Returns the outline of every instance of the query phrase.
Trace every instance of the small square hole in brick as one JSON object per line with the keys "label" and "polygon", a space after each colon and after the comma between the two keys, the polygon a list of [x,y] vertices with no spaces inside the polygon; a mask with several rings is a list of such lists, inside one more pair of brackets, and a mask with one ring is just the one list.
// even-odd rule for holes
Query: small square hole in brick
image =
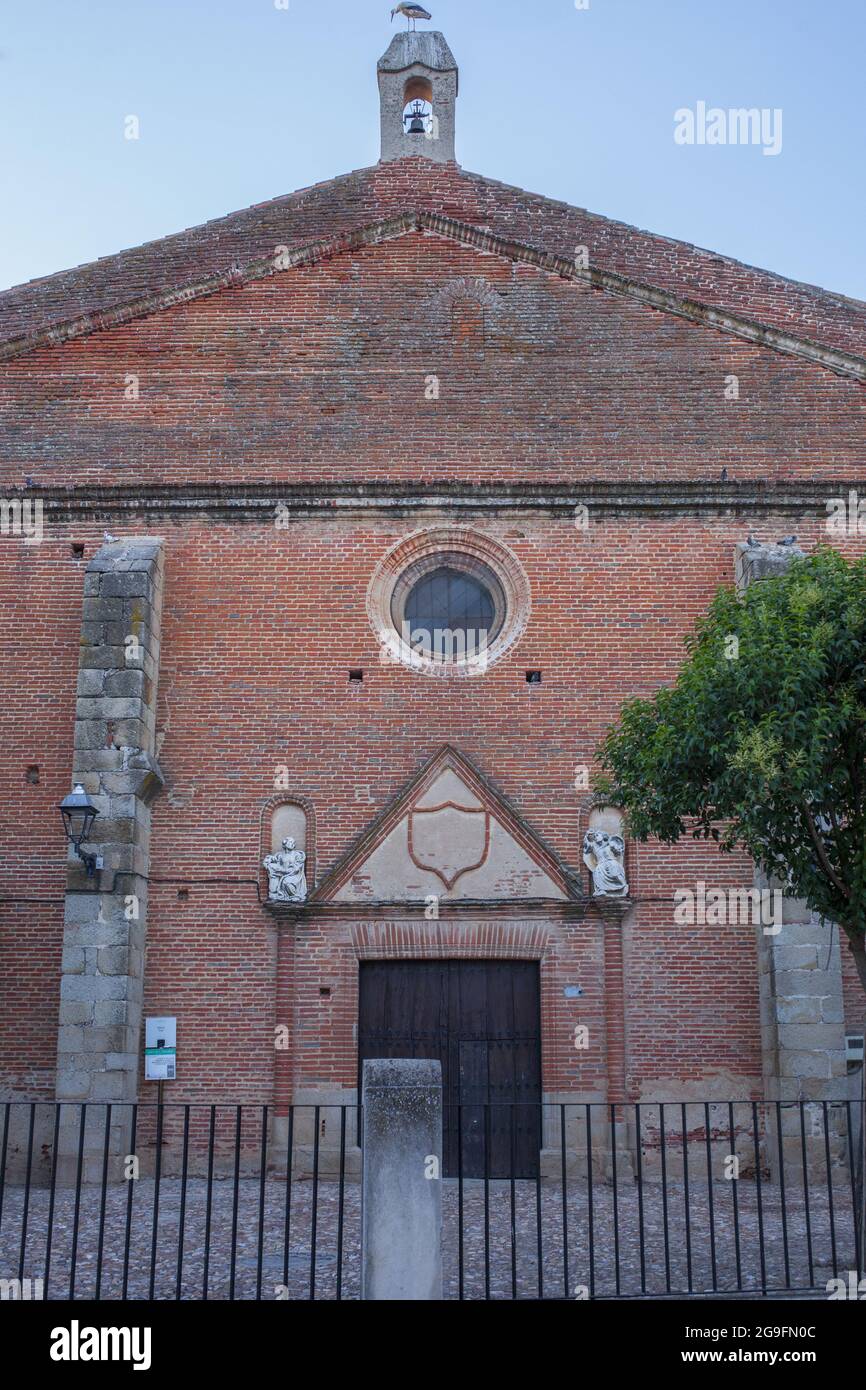
{"label": "small square hole in brick", "polygon": [[177,895],[179,900],[185,901],[189,899],[190,893],[188,887],[183,887],[178,889]]}
{"label": "small square hole in brick", "polygon": [[77,560],[83,559],[85,550],[84,543],[76,542],[72,542],[70,548],[72,557]]}
{"label": "small square hole in brick", "polygon": [[531,670],[526,672],[526,680],[529,685],[540,685],[542,682],[542,672],[539,670]]}
{"label": "small square hole in brick", "polygon": [[331,990],[330,987],[320,987],[319,991],[320,997],[325,998],[330,998],[331,994]]}
{"label": "small square hole in brick", "polygon": [[28,784],[35,785],[39,784],[40,778],[39,769],[39,765],[30,765],[26,768],[25,779]]}
{"label": "small square hole in brick", "polygon": [[364,678],[364,674],[363,670],[357,669],[349,670],[349,682],[352,684],[359,684],[363,682]]}

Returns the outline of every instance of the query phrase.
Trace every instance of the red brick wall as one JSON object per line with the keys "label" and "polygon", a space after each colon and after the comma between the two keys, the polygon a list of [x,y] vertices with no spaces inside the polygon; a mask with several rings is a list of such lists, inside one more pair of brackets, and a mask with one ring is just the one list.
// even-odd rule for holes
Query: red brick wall
{"label": "red brick wall", "polygon": [[[0,381],[15,398],[15,410],[0,414],[0,482],[151,485],[160,482],[347,479],[580,481],[600,477],[659,482],[698,477],[715,483],[726,466],[732,481],[846,474],[863,464],[866,433],[863,387],[819,367],[524,266],[457,246],[441,238],[413,234],[235,289],[12,361],[0,369]],[[483,278],[501,298],[501,309],[485,313],[485,351],[468,350],[452,337],[452,314],[435,296],[459,280]],[[725,400],[725,381],[731,374],[740,378],[740,401]],[[439,401],[425,399],[425,382],[432,373],[440,378]],[[140,400],[125,400],[127,376],[139,378]]]}
{"label": "red brick wall", "polygon": [[0,1095],[27,1097],[54,1094],[65,878],[64,836],[57,805],[69,790],[84,563],[72,560],[68,538],[55,536],[40,545],[26,546],[19,538],[0,536],[0,981]]}
{"label": "red brick wall", "polygon": [[[470,520],[516,552],[533,586],[533,615],[522,641],[482,679],[441,681],[380,664],[364,605],[369,576],[387,548],[420,525],[454,520],[446,511],[297,518],[287,531],[258,523],[151,517],[105,523],[119,534],[141,531],[166,536],[166,591],[158,720],[167,791],[153,808],[152,877],[189,880],[188,900],[170,883],[151,885],[146,1011],[179,1014],[180,1074],[174,1097],[268,1099],[274,1079],[276,928],[257,903],[254,884],[196,885],[197,878],[259,879],[260,819],[280,763],[292,768],[292,791],[316,809],[320,878],[414,772],[446,741],[467,754],[563,859],[578,869],[584,824],[573,778],[626,698],[674,679],[685,635],[719,583],[732,581],[733,545],[749,531],[771,539],[796,529],[807,545],[823,539],[823,514],[667,517],[651,512],[595,520],[587,534],[544,512],[480,512]],[[147,486],[163,481],[471,480],[691,479],[785,479],[854,473],[864,456],[863,389],[814,367],[433,237],[412,235],[18,360],[5,368],[0,464],[5,482]],[[632,1095],[693,1082],[745,1093],[760,1077],[754,941],[750,930],[677,929],[666,905],[676,885],[750,883],[748,865],[689,844],[673,852],[643,848],[636,859],[639,905],[623,946],[624,1026],[601,1012],[605,974],[592,946],[586,1006]],[[88,558],[101,542],[103,524],[52,524],[42,547],[0,540],[0,719],[3,736],[3,894],[62,896],[63,848],[56,803],[68,788],[83,564],[71,558],[70,541],[86,540]],[[23,916],[0,903],[0,959],[5,997],[27,1002],[27,1063],[16,1011],[0,1017],[1,1080],[35,1088],[49,1085],[59,963],[59,908],[47,902]],[[484,277],[504,297],[482,357],[436,334],[431,300],[454,279]],[[577,1065],[597,1081],[599,1059],[568,1054],[568,1017],[545,1057],[547,1089],[570,1085]],[[580,927],[573,952],[558,943],[550,979],[562,983],[586,965]],[[352,1086],[345,1035],[332,1053],[323,1034],[322,1073]],[[331,1015],[349,1019],[343,963],[329,961],[325,932],[316,965],[339,977]],[[424,378],[435,371],[442,382],[439,402],[424,400]],[[724,377],[740,375],[741,402],[724,401]],[[124,401],[126,374],[140,375],[141,400]],[[28,763],[43,768],[37,787],[24,781]],[[527,669],[543,671],[541,687],[526,685]],[[361,667],[364,685],[349,686],[348,669]]]}
{"label": "red brick wall", "polygon": [[54,1096],[56,1069],[59,987],[63,931],[63,899],[58,903],[0,903],[0,1099],[38,1099]]}
{"label": "red brick wall", "polygon": [[[567,521],[525,516],[479,518],[477,524],[517,552],[533,584],[534,612],[521,643],[480,680],[434,680],[379,662],[363,604],[368,579],[380,555],[419,519],[306,519],[287,532],[248,523],[146,528],[166,532],[166,592],[158,724],[167,790],[154,806],[151,874],[189,882],[189,899],[179,899],[176,884],[151,885],[146,1010],[179,1015],[182,1071],[176,1097],[262,1099],[272,1087],[276,928],[257,903],[254,884],[196,886],[197,878],[257,879],[261,813],[273,796],[274,769],[285,762],[292,770],[291,790],[310,799],[317,813],[319,879],[425,760],[447,741],[466,753],[567,862],[579,871],[583,821],[574,775],[627,695],[650,691],[677,671],[682,637],[719,583],[732,580],[732,547],[750,522],[635,519],[580,533]],[[755,953],[751,929],[677,928],[667,905],[674,888],[704,878],[708,884],[750,883],[749,866],[690,841],[674,850],[630,847],[630,872],[640,902],[625,941],[627,1082],[631,1094],[651,1094],[653,1087],[724,1078],[729,1091],[746,1089],[760,1074]],[[31,661],[2,662],[5,768],[14,813],[9,822],[14,871],[5,863],[4,892],[62,895],[63,855],[56,805],[68,782],[81,566],[70,560],[66,532],[31,550],[28,593],[56,656],[48,660],[35,642]],[[36,906],[23,918],[4,907],[0,929],[5,991],[26,985],[1,1022],[6,1077],[30,1077],[35,1055],[49,1084],[59,961],[59,908]],[[545,1052],[545,1086],[552,1091],[573,1083],[578,1066],[596,1081],[596,1058],[570,1053],[570,1013]],[[603,972],[557,944],[551,963],[557,988],[578,974],[592,1023],[599,1022]],[[338,979],[328,1007],[333,1017],[351,1018],[342,956],[329,963],[325,928],[316,965],[305,977],[312,1009],[319,1010],[317,969]],[[355,1083],[344,1040],[332,1054],[323,1034],[323,1074],[345,1086]],[[26,611],[3,608],[4,653],[20,643]],[[30,760],[43,766],[45,781],[33,788],[23,780]],[[797,523],[806,542],[820,538],[819,522]],[[349,667],[365,670],[363,686],[348,685]],[[529,668],[542,669],[542,687],[526,685]],[[598,926],[568,928],[593,942]],[[31,1034],[20,1044],[24,1001]],[[88,556],[102,538],[93,528],[87,538]]]}
{"label": "red brick wall", "polygon": [[854,962],[847,945],[847,941],[843,936],[841,942],[843,993],[847,1031],[862,1035],[866,1029],[866,998]]}
{"label": "red brick wall", "polygon": [[[292,1017],[297,1039],[292,1068],[295,1094],[308,1090],[330,1090],[355,1086],[357,1078],[357,1047],[353,1029],[358,1017],[358,961],[372,959],[508,959],[540,960],[543,1087],[546,1092],[567,1091],[592,1099],[604,1099],[607,1074],[606,1015],[608,1006],[602,926],[593,911],[584,922],[561,921],[556,918],[525,920],[516,905],[505,922],[494,916],[439,920],[433,923],[412,918],[356,923],[324,917],[296,928]],[[579,1023],[589,1028],[589,1048],[577,1050],[573,1031]],[[581,984],[585,992],[579,1000],[566,1000],[562,992],[566,983]],[[321,986],[331,989],[328,998],[320,995]]]}

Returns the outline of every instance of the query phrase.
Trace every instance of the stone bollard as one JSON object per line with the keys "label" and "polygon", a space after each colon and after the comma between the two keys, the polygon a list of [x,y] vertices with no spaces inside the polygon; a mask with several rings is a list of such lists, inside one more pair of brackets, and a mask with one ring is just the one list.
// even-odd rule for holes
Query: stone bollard
{"label": "stone bollard", "polygon": [[385,1301],[438,1301],[442,1299],[442,1268],[441,1245],[442,1090],[440,1062],[431,1060],[386,1059],[363,1061],[362,1230],[362,1299]]}

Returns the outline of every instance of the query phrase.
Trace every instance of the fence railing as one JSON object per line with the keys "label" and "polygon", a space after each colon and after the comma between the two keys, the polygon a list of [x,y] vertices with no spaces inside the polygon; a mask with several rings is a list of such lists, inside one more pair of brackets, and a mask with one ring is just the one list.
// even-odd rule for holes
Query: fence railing
{"label": "fence railing", "polygon": [[[857,1211],[861,1156],[859,1103],[686,1102],[642,1104],[445,1105],[442,1183],[444,1297],[458,1299],[597,1299],[827,1292],[828,1281],[864,1271]],[[285,1112],[254,1105],[0,1103],[0,1298],[209,1300],[360,1298],[361,1246],[359,1114],[356,1106],[296,1106]]]}

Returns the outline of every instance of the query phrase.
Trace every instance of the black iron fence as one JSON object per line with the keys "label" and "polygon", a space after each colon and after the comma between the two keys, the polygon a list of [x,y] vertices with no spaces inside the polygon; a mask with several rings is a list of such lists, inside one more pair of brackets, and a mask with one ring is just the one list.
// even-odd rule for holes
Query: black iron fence
{"label": "black iron fence", "polygon": [[[828,1293],[829,1281],[863,1277],[864,1256],[857,1213],[863,1155],[859,1103],[686,1102],[645,1104],[473,1105],[454,1107],[446,1122],[458,1138],[445,1171],[427,1175],[442,1182],[444,1297],[451,1299],[588,1299]],[[296,1106],[286,1113],[253,1105],[8,1103],[0,1106],[0,1298],[213,1300],[358,1299],[361,1279],[360,1160],[357,1109],[349,1106]],[[528,1166],[519,1134],[537,1134],[539,1154]]]}

